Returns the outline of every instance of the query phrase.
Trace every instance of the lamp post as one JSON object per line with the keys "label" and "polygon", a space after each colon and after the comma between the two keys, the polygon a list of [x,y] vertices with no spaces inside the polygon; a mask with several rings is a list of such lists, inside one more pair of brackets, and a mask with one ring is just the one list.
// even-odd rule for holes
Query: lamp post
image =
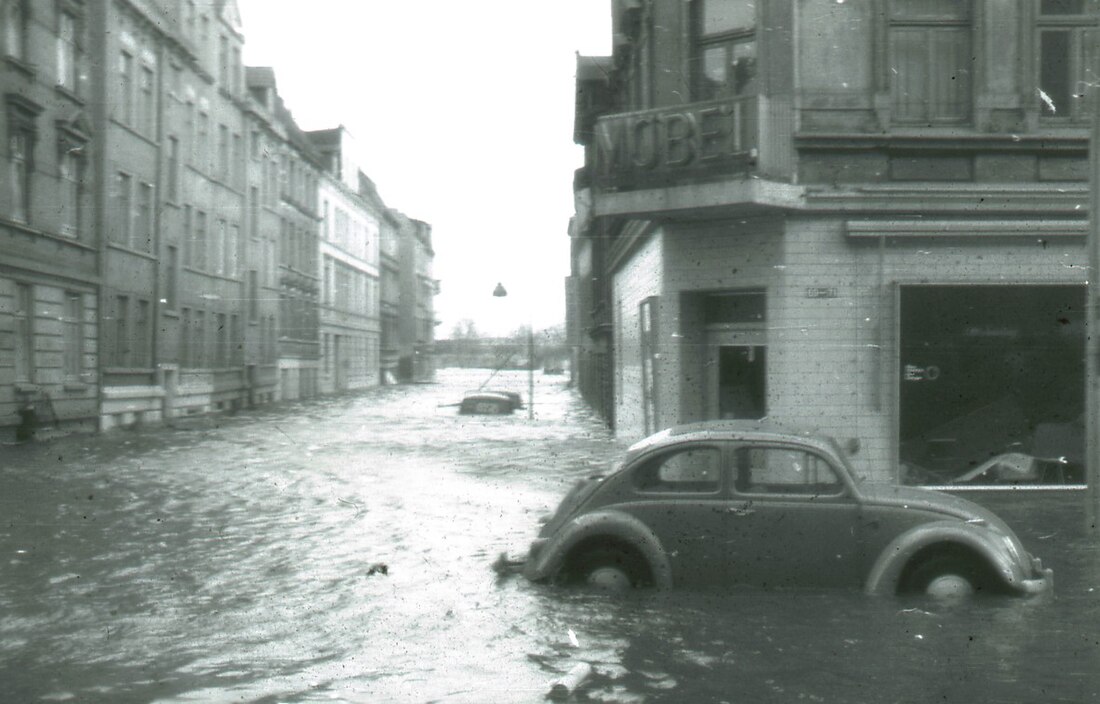
{"label": "lamp post", "polygon": [[[528,397],[527,402],[528,416],[529,420],[533,420],[534,390],[534,343],[533,320],[529,320],[527,339],[528,356],[527,360],[528,372]],[[500,298],[508,296],[508,292],[499,281],[494,290],[492,296]]]}

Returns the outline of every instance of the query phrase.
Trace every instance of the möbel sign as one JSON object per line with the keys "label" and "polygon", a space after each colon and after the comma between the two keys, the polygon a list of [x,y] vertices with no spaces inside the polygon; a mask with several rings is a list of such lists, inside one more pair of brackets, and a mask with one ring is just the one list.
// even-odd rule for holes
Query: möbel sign
{"label": "m\u00f6bel sign", "polygon": [[601,185],[615,187],[647,185],[686,171],[705,171],[735,161],[747,161],[755,145],[755,129],[748,128],[755,123],[755,99],[740,98],[725,101],[607,116],[598,120],[595,131],[597,171]]}

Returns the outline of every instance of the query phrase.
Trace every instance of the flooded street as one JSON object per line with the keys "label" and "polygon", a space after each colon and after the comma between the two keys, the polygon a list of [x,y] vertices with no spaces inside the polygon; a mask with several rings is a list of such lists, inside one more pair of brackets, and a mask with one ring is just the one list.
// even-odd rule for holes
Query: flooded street
{"label": "flooded street", "polygon": [[[519,410],[514,416],[458,416],[453,405],[489,373],[443,369],[438,384],[384,388],[365,394],[224,417],[190,419],[177,426],[0,449],[0,702],[542,702],[550,682],[579,662],[592,663],[596,672],[575,700],[618,702],[1075,702],[1100,701],[1100,565],[1094,539],[1084,533],[1083,493],[1021,492],[971,496],[999,511],[1056,574],[1055,594],[1037,599],[977,599],[960,603],[872,598],[848,592],[645,593],[619,598],[532,585],[517,577],[497,577],[490,565],[500,552],[517,553],[533,537],[538,522],[576,479],[601,468],[622,449],[558,376],[537,376],[535,421]],[[525,372],[499,374],[491,386],[527,392]]]}

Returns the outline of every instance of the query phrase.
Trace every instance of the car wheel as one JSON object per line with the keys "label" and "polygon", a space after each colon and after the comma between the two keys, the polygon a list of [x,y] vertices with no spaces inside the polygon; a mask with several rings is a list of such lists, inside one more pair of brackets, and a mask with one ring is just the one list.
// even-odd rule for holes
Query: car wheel
{"label": "car wheel", "polygon": [[985,568],[973,558],[956,554],[946,554],[931,557],[918,564],[903,581],[900,591],[904,593],[917,593],[940,598],[966,597],[987,589],[989,583],[985,573]]}
{"label": "car wheel", "polygon": [[621,593],[645,586],[646,582],[646,571],[640,563],[640,558],[630,555],[627,551],[613,548],[599,548],[587,552],[578,560],[573,571],[574,581],[594,589],[616,593]]}

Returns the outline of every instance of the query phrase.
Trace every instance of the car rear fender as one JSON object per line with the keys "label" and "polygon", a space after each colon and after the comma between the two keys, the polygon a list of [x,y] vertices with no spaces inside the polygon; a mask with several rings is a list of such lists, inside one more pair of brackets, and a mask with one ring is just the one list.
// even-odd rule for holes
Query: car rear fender
{"label": "car rear fender", "polygon": [[937,545],[955,545],[967,548],[981,558],[1007,588],[1017,591],[1022,590],[1021,583],[1028,578],[1027,567],[1012,555],[1001,535],[985,526],[950,520],[945,520],[920,525],[900,535],[885,548],[875,561],[865,583],[865,592],[872,594],[895,594],[905,567],[922,550]]}
{"label": "car rear fender", "polygon": [[626,544],[636,549],[647,562],[656,587],[666,589],[672,586],[671,568],[663,546],[650,529],[638,519],[623,512],[612,510],[604,510],[583,514],[568,522],[543,546],[533,563],[528,565],[525,571],[528,577],[536,581],[552,577],[560,571],[577,546],[591,540],[604,540]]}

